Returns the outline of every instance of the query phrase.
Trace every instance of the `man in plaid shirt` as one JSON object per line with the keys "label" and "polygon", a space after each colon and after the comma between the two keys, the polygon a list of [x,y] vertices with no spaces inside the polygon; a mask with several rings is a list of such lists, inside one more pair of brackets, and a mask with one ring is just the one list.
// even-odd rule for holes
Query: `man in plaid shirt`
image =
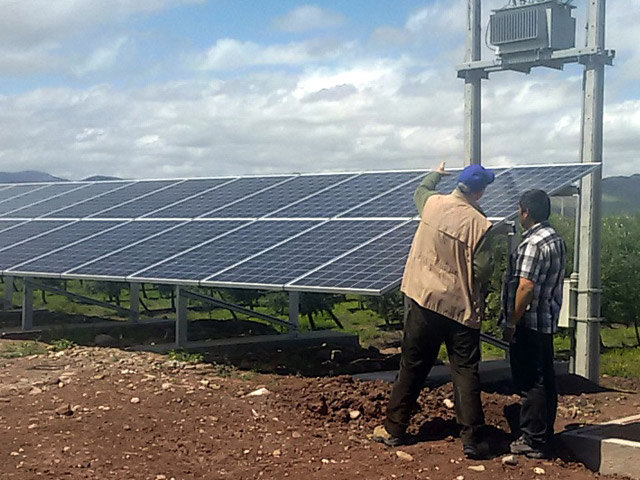
{"label": "man in plaid shirt", "polygon": [[557,330],[558,319],[562,300],[562,290],[564,278],[566,247],[563,240],[548,222],[550,211],[550,199],[543,190],[531,190],[522,195],[519,202],[519,222],[525,230],[522,241],[510,257],[502,288],[502,309],[500,323],[504,331],[504,338],[511,344],[510,353],[512,373],[515,385],[521,391],[522,403],[520,418],[521,437],[511,443],[511,452],[534,458],[542,458],[548,455],[548,445],[553,436],[553,428],[557,407],[557,393],[554,366],[553,335]]}

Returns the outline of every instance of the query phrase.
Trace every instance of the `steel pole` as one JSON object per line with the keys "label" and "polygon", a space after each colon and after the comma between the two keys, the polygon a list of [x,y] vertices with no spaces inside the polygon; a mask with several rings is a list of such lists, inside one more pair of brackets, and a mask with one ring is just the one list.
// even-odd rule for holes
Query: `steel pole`
{"label": "steel pole", "polygon": [[[581,181],[579,244],[578,281],[576,325],[575,373],[595,382],[599,380],[600,359],[601,277],[600,253],[601,245],[601,186],[602,168],[599,168]],[[583,106],[581,156],[582,162],[591,162],[602,163],[603,145],[604,73],[605,65],[603,59],[597,57],[585,66],[583,81]],[[604,50],[605,28],[605,0],[590,0],[587,24],[587,46]]]}
{"label": "steel pole", "polygon": [[[465,79],[465,100],[464,123],[464,165],[481,164],[481,76],[470,72]],[[481,0],[468,0],[467,34],[465,62],[481,61]]]}

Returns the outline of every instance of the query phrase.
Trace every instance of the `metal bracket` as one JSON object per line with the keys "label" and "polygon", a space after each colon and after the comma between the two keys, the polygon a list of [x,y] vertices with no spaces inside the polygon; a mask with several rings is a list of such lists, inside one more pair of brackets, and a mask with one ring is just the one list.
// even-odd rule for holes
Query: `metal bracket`
{"label": "metal bracket", "polygon": [[615,50],[601,50],[596,47],[586,47],[582,48],[574,48],[562,50],[533,52],[535,56],[532,60],[526,61],[510,61],[505,58],[499,58],[495,60],[468,62],[456,65],[457,74],[459,78],[465,79],[474,74],[483,78],[487,78],[490,73],[510,70],[528,74],[535,67],[544,67],[556,69],[562,69],[565,64],[574,63],[579,63],[587,66],[601,64],[612,65],[615,57]]}
{"label": "metal bracket", "polygon": [[273,324],[285,327],[290,330],[297,330],[298,326],[291,323],[272,316],[239,306],[228,302],[191,291],[185,290],[181,290],[182,296],[205,302],[228,310],[232,310],[245,315],[261,319]]}
{"label": "metal bracket", "polygon": [[122,307],[70,292],[66,290],[40,283],[32,279],[27,280],[34,288],[51,292],[70,298],[84,304],[89,304],[98,306],[115,311],[125,317],[130,317],[130,310]]}

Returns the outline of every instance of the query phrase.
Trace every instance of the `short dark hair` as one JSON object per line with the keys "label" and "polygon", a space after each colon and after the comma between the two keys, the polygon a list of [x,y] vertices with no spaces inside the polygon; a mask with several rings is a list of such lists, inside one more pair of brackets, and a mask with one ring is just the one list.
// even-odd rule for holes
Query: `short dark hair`
{"label": "short dark hair", "polygon": [[528,212],[532,220],[537,223],[548,220],[551,212],[551,204],[549,196],[543,190],[536,189],[525,192],[519,199],[519,205],[522,210]]}

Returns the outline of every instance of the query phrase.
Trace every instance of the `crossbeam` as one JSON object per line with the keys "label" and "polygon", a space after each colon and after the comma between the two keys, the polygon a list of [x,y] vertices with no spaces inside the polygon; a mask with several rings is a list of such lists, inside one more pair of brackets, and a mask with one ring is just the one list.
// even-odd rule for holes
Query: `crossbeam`
{"label": "crossbeam", "polygon": [[28,282],[36,289],[43,290],[70,298],[80,303],[94,305],[115,311],[119,314],[125,317],[130,317],[130,310],[123,307],[112,304],[74,293],[68,291],[63,289],[41,283],[31,279]]}
{"label": "crossbeam", "polygon": [[225,309],[230,310],[252,317],[258,318],[266,321],[270,323],[285,327],[289,330],[297,330],[298,326],[293,323],[285,321],[273,316],[259,312],[215,298],[191,291],[185,290],[183,288],[182,293],[185,297],[206,302]]}

